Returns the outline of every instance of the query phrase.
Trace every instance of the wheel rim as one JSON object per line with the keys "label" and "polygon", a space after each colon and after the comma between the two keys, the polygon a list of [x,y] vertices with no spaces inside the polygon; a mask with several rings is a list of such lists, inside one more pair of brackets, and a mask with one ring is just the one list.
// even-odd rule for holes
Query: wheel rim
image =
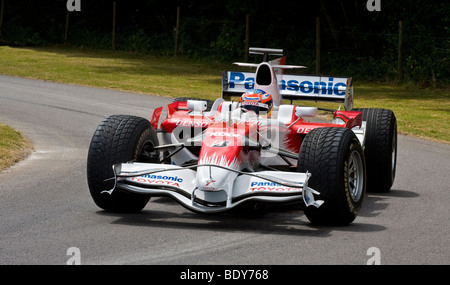
{"label": "wheel rim", "polygon": [[362,161],[360,154],[356,151],[353,151],[350,156],[348,163],[347,176],[348,182],[348,186],[352,200],[357,203],[361,197],[363,192],[364,178],[364,173]]}
{"label": "wheel rim", "polygon": [[395,128],[392,140],[392,157],[391,161],[392,163],[391,167],[392,179],[395,175],[396,164],[397,150],[397,132]]}

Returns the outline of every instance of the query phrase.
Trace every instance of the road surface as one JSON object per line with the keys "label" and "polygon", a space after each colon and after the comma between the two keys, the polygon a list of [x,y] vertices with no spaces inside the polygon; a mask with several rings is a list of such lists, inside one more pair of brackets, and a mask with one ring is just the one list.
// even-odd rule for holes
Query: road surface
{"label": "road surface", "polygon": [[83,264],[250,265],[352,264],[361,265],[369,263],[394,264],[450,264],[450,155],[450,146],[400,135],[397,174],[392,190],[385,194],[367,194],[361,213],[351,225],[343,227],[317,227],[310,225],[302,211],[295,208],[277,209],[262,216],[224,215],[202,215],[193,213],[167,198],[153,198],[140,214],[110,214],[99,209],[91,199],[86,182],[86,158],[91,137],[100,121],[111,114],[130,114],[149,118],[153,108],[166,105],[172,99],[103,89],[66,85],[0,75],[0,122],[16,128],[32,140],[36,149],[30,157],[0,174],[0,264],[61,265],[78,261]]}

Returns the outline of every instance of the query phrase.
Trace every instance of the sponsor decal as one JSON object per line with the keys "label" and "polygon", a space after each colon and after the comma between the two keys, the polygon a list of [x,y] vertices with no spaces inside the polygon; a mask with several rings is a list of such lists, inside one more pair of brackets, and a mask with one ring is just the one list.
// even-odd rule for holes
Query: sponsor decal
{"label": "sponsor decal", "polygon": [[281,186],[280,184],[273,182],[252,182],[251,185],[251,187],[256,186]]}
{"label": "sponsor decal", "polygon": [[309,93],[318,94],[322,90],[321,94],[328,95],[333,95],[344,96],[346,92],[340,89],[346,88],[346,84],[341,82],[334,84],[334,78],[329,77],[328,82],[322,81],[317,81],[313,82],[307,80],[300,82],[296,80],[291,80],[287,81],[283,80],[281,82],[281,90],[297,91],[301,91],[303,93]]}
{"label": "sponsor decal", "polygon": [[313,128],[298,128],[297,130],[297,134],[298,133],[306,134],[310,132]]}
{"label": "sponsor decal", "polygon": [[268,109],[268,105],[267,104],[251,101],[245,101],[241,103],[243,104],[241,105],[247,105],[256,106]]}
{"label": "sponsor decal", "polygon": [[202,187],[201,190],[206,190],[210,191],[213,190],[217,190],[213,187],[208,187],[204,186],[206,187]]}
{"label": "sponsor decal", "polygon": [[239,134],[234,133],[220,132],[213,132],[209,134],[212,137],[216,136],[223,137],[235,137],[235,138],[239,137]]}
{"label": "sponsor decal", "polygon": [[229,81],[229,87],[230,89],[235,88],[235,84],[237,83],[239,84],[244,83],[244,88],[248,90],[253,89],[254,89],[254,84],[255,78],[253,77],[245,77],[244,73],[238,72],[230,72]]}
{"label": "sponsor decal", "polygon": [[144,176],[136,177],[132,177],[131,180],[134,181],[141,183],[156,184],[167,185],[176,187],[180,188],[181,187],[179,183],[183,183],[183,179],[176,176],[172,176],[152,175],[142,175]]}
{"label": "sponsor decal", "polygon": [[289,191],[297,191],[301,190],[300,188],[296,188],[280,187],[251,187],[250,190],[253,191],[274,191],[278,192]]}
{"label": "sponsor decal", "polygon": [[230,141],[226,140],[222,141],[216,141],[211,144],[211,147],[227,147],[230,143]]}
{"label": "sponsor decal", "polygon": [[[281,90],[284,90],[296,92],[300,92],[304,94],[313,94],[330,95],[345,96],[346,92],[347,84],[343,82],[332,77],[312,77],[304,76],[302,81],[297,80],[298,76],[291,76],[292,79],[289,79],[289,76],[283,76],[288,79],[281,80]],[[249,90],[254,88],[255,78],[250,76],[251,73],[235,72],[230,72],[229,77],[228,88],[231,89],[237,88],[237,85],[243,85],[245,89]],[[250,75],[247,78],[246,75]]]}
{"label": "sponsor decal", "polygon": [[176,126],[196,127],[200,127],[205,128],[208,126],[208,122],[191,121],[183,120],[178,120],[175,122]]}
{"label": "sponsor decal", "polygon": [[215,186],[215,184],[211,184],[211,183],[215,183],[216,181],[217,180],[213,180],[211,179],[207,181],[204,186],[201,186],[200,189],[205,190],[216,190],[214,186]]}
{"label": "sponsor decal", "polygon": [[154,179],[165,180],[179,182],[183,182],[183,179],[178,177],[179,176],[171,176],[153,175],[144,175],[139,177],[146,178]]}
{"label": "sponsor decal", "polygon": [[258,101],[261,99],[258,97],[253,97],[248,95],[244,95],[243,100]]}
{"label": "sponsor decal", "polygon": [[250,186],[250,190],[253,191],[275,191],[279,192],[286,191],[298,191],[302,189],[300,188],[295,188],[283,186],[277,183],[273,182],[252,182]]}

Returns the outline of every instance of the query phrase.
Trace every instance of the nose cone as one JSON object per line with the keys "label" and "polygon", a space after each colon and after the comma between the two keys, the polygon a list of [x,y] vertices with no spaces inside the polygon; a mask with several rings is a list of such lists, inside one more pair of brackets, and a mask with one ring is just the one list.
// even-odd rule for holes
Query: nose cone
{"label": "nose cone", "polygon": [[233,183],[238,174],[234,172],[224,169],[212,166],[204,166],[197,169],[196,181],[196,185],[198,189],[208,191],[217,191],[224,190],[228,192],[227,190],[232,189]]}
{"label": "nose cone", "polygon": [[231,171],[212,166],[205,166],[197,168],[196,183],[196,188],[200,191],[195,191],[194,198],[196,202],[204,205],[213,206],[224,206],[229,203],[226,201],[231,201],[232,194],[233,184],[236,178],[237,174]]}
{"label": "nose cone", "polygon": [[231,191],[234,181],[238,174],[231,170],[241,170],[248,160],[248,153],[244,147],[242,141],[246,133],[246,128],[231,127],[226,123],[218,123],[210,126],[206,132],[202,143],[202,147],[199,156],[196,180],[197,188],[202,190],[209,191],[220,190]]}
{"label": "nose cone", "polygon": [[239,169],[240,164],[237,157],[228,156],[230,153],[225,154],[225,149],[220,148],[222,151],[202,153],[198,165],[205,165],[197,168],[196,183],[198,189],[205,190],[224,190],[231,189],[233,184],[234,180],[238,174],[228,169]]}

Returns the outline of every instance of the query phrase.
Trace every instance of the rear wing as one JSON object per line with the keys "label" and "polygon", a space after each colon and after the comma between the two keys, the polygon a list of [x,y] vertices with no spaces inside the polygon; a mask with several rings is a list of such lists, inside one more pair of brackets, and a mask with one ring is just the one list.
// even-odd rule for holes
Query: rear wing
{"label": "rear wing", "polygon": [[[278,88],[282,99],[294,100],[311,101],[339,102],[344,104],[346,110],[351,110],[353,106],[353,93],[352,78],[335,77],[325,76],[293,75],[277,74]],[[249,72],[226,71],[222,73],[222,98],[229,101],[234,96],[240,96],[245,92],[254,88],[255,82],[255,73]]]}

